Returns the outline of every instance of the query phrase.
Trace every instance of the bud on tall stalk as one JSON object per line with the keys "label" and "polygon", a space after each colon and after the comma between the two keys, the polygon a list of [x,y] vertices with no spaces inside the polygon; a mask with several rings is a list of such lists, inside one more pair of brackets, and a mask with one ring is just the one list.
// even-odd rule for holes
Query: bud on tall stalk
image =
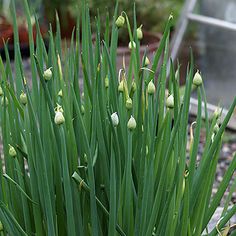
{"label": "bud on tall stalk", "polygon": [[148,85],[148,90],[147,88],[148,94],[153,95],[154,94],[156,89],[154,84],[152,80],[151,80]]}
{"label": "bud on tall stalk", "polygon": [[137,37],[140,41],[143,37],[142,26],[142,25],[139,26],[141,27],[137,28]]}
{"label": "bud on tall stalk", "polygon": [[63,114],[63,110],[60,105],[57,105],[57,106],[54,119],[55,124],[60,125],[64,123],[65,121],[64,115]]}
{"label": "bud on tall stalk", "polygon": [[202,78],[199,72],[200,71],[197,71],[194,76],[193,80],[193,84],[196,86],[198,86],[202,85]]}
{"label": "bud on tall stalk", "polygon": [[27,96],[23,91],[20,96],[20,100],[21,104],[26,105],[27,103]]}
{"label": "bud on tall stalk", "polygon": [[7,97],[5,96],[3,96],[1,100],[1,105],[4,106],[4,103],[7,107],[9,103],[9,102]]}
{"label": "bud on tall stalk", "polygon": [[135,49],[136,48],[136,44],[133,40],[132,42],[129,42],[128,46],[130,50],[133,48]]}
{"label": "bud on tall stalk", "polygon": [[114,127],[118,126],[119,122],[119,118],[117,114],[117,112],[114,112],[111,116],[112,123]]}
{"label": "bud on tall stalk", "polygon": [[125,22],[125,18],[121,15],[120,15],[115,22],[116,26],[119,28],[123,27],[123,26]]}
{"label": "bud on tall stalk", "polygon": [[132,115],[131,116],[127,124],[128,129],[132,131],[133,130],[136,128],[136,121]]}
{"label": "bud on tall stalk", "polygon": [[166,101],[166,106],[170,109],[172,109],[174,106],[174,99],[173,95],[172,95],[168,96],[168,97]]}
{"label": "bud on tall stalk", "polygon": [[9,144],[9,155],[12,157],[16,157],[17,154],[15,148]]}
{"label": "bud on tall stalk", "polygon": [[51,80],[52,76],[52,74],[51,67],[47,69],[46,69],[43,74],[44,79],[47,81]]}
{"label": "bud on tall stalk", "polygon": [[129,97],[126,101],[126,107],[128,110],[132,109],[132,99]]}

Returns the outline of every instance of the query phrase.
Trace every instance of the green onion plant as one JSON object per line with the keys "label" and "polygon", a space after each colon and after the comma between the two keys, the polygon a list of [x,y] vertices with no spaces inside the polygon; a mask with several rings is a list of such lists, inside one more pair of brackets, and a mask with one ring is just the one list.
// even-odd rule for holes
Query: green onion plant
{"label": "green onion plant", "polygon": [[[0,164],[0,235],[19,236],[34,235],[41,236],[110,235],[145,236],[158,235],[177,236],[220,235],[236,212],[236,205],[229,207],[229,198],[225,203],[221,218],[213,229],[208,230],[208,224],[221,201],[236,168],[236,156],[231,162],[216,193],[211,195],[224,131],[236,105],[235,97],[226,117],[217,129],[220,112],[216,112],[212,117],[208,117],[206,98],[202,79],[199,73],[195,76],[193,57],[191,53],[185,84],[185,91],[180,93],[179,78],[179,67],[175,67],[169,58],[169,34],[173,16],[168,18],[160,44],[152,59],[139,54],[140,44],[137,35],[137,28],[142,22],[136,22],[135,6],[132,27],[125,12],[118,11],[118,5],[115,6],[112,28],[109,27],[109,19],[101,23],[99,13],[95,20],[96,32],[91,33],[91,20],[86,2],[81,3],[76,27],[71,37],[70,46],[63,49],[60,34],[60,24],[57,20],[57,32],[55,36],[49,29],[49,43],[47,48],[41,36],[37,19],[37,39],[34,45],[31,21],[31,14],[26,0],[22,0],[28,24],[29,36],[31,78],[27,77],[22,62],[18,36],[14,1],[11,1],[11,13],[14,24],[14,66],[10,61],[7,46],[5,44],[6,63],[0,57],[0,76],[1,94],[0,116],[1,140],[4,148],[0,150],[3,160]],[[116,52],[120,29],[125,26],[130,36],[130,61],[121,68],[117,68],[116,62],[117,56]],[[198,102],[198,111],[195,124],[189,125],[189,109],[192,86],[197,86]],[[201,159],[197,158],[201,129],[207,130]],[[167,66],[170,61],[171,74],[167,84]],[[101,36],[100,30],[102,24],[106,24],[106,32]],[[231,195],[235,188],[235,183],[230,191]],[[205,122],[201,121],[204,112]]]}

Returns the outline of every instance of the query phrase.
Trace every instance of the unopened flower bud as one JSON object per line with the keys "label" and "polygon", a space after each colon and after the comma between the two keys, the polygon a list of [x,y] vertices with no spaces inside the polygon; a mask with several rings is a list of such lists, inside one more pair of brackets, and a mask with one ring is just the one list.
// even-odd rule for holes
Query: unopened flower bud
{"label": "unopened flower bud", "polygon": [[0,222],[0,232],[3,231],[3,225],[1,221]]}
{"label": "unopened flower bud", "polygon": [[216,120],[219,119],[220,115],[221,117],[222,108],[218,107],[217,107],[213,114],[213,117],[217,118],[216,119]]}
{"label": "unopened flower bud", "polygon": [[15,148],[9,144],[9,154],[11,157],[15,157],[17,154]]}
{"label": "unopened flower bud", "polygon": [[193,80],[193,84],[196,86],[198,86],[202,85],[202,78],[198,71],[197,71],[194,76]]}
{"label": "unopened flower bud", "polygon": [[3,94],[3,91],[1,85],[0,87],[0,96],[4,95]]}
{"label": "unopened flower bud", "polygon": [[108,76],[106,76],[104,81],[105,87],[106,88],[110,87],[109,86],[109,81]]}
{"label": "unopened flower bud", "polygon": [[171,109],[174,107],[174,99],[173,95],[172,95],[168,96],[168,97],[166,101],[166,106]]}
{"label": "unopened flower bud", "polygon": [[145,60],[145,66],[148,66],[150,63],[150,61],[148,57],[146,57]]}
{"label": "unopened flower bud", "polygon": [[124,80],[121,80],[118,87],[118,91],[120,92],[124,92]]}
{"label": "unopened flower bud", "polygon": [[49,68],[45,70],[43,74],[44,79],[47,81],[49,81],[52,77],[52,73],[51,68]]}
{"label": "unopened flower bud", "polygon": [[142,26],[142,25],[138,28],[137,29],[137,37],[140,41],[143,37]]}
{"label": "unopened flower bud", "polygon": [[132,99],[130,98],[129,97],[126,101],[126,107],[128,110],[132,109]]}
{"label": "unopened flower bud", "polygon": [[59,98],[60,97],[63,97],[63,93],[61,89],[58,93]]}
{"label": "unopened flower bud", "polygon": [[9,103],[8,101],[8,98],[3,96],[1,100],[1,105],[4,106],[4,103],[7,107]]}
{"label": "unopened flower bud", "polygon": [[215,134],[218,133],[219,129],[219,125],[217,124],[215,124],[213,131]]}
{"label": "unopened flower bud", "polygon": [[136,121],[132,115],[131,116],[127,124],[128,129],[130,130],[134,130],[136,127]]}
{"label": "unopened flower bud", "polygon": [[152,95],[153,94],[154,94],[156,89],[154,84],[152,80],[148,83],[148,94]]}
{"label": "unopened flower bud", "polygon": [[137,88],[136,83],[135,81],[132,81],[132,84],[131,89],[133,93],[135,92]]}
{"label": "unopened flower bud", "polygon": [[56,111],[54,120],[55,124],[60,125],[64,123],[65,121],[65,119],[62,112],[60,111]]}
{"label": "unopened flower bud", "polygon": [[128,45],[129,49],[135,48],[134,49],[136,48],[136,43],[133,41],[128,43],[130,44]]}
{"label": "unopened flower bud", "polygon": [[23,91],[20,96],[20,102],[24,105],[28,104],[27,103],[27,96]]}
{"label": "unopened flower bud", "polygon": [[121,15],[120,15],[115,22],[115,23],[118,28],[123,27],[123,26],[125,22],[125,18]]}
{"label": "unopened flower bud", "polygon": [[117,114],[117,112],[114,112],[111,116],[111,118],[113,126],[116,126],[114,127],[118,126],[119,122],[119,118]]}

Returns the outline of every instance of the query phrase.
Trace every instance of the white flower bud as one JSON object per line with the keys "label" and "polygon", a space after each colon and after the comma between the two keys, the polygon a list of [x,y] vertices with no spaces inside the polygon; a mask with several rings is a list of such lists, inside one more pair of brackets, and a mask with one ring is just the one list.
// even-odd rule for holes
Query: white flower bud
{"label": "white flower bud", "polygon": [[4,95],[3,94],[3,91],[1,85],[0,87],[0,96]]}
{"label": "white flower bud", "polygon": [[172,95],[168,96],[168,97],[166,101],[166,106],[171,109],[174,107],[174,99],[173,95]]}
{"label": "white flower bud", "polygon": [[152,80],[148,83],[148,94],[153,95],[154,94],[156,89],[154,84]]}
{"label": "white flower bud", "polygon": [[52,73],[51,68],[49,68],[45,70],[43,74],[44,79],[47,81],[49,81],[52,77]]}
{"label": "white flower bud", "polygon": [[134,130],[136,127],[136,121],[132,115],[131,116],[127,124],[128,129],[130,130]]}
{"label": "white flower bud", "polygon": [[125,18],[121,15],[120,15],[115,22],[115,23],[118,28],[123,27],[123,26],[125,22]]}
{"label": "white flower bud", "polygon": [[64,123],[65,121],[65,119],[62,112],[60,111],[56,111],[54,120],[55,124],[60,125]]}
{"label": "white flower bud", "polygon": [[20,102],[24,105],[28,104],[27,103],[27,96],[23,91],[20,96]]}
{"label": "white flower bud", "polygon": [[202,85],[202,78],[198,71],[197,71],[194,76],[193,80],[193,84],[196,86],[198,86]]}
{"label": "white flower bud", "polygon": [[134,49],[136,48],[136,43],[133,41],[128,43],[130,44],[128,45],[129,49],[135,48]]}
{"label": "white flower bud", "polygon": [[116,126],[114,127],[118,126],[119,122],[119,118],[117,114],[117,112],[114,112],[111,116],[111,118],[113,126]]}
{"label": "white flower bud", "polygon": [[128,110],[132,109],[132,99],[130,98],[129,97],[126,101],[126,107]]}
{"label": "white flower bud", "polygon": [[17,154],[15,148],[9,144],[9,154],[11,157],[15,157]]}
{"label": "white flower bud", "polygon": [[137,29],[137,37],[140,41],[143,37],[142,26],[142,25],[138,28]]}

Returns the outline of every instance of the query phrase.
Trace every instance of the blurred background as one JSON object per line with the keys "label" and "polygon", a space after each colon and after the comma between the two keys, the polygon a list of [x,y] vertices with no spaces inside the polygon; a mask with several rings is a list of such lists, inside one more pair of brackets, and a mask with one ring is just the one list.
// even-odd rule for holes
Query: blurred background
{"label": "blurred background", "polygon": [[[143,25],[144,38],[142,44],[145,49],[148,44],[148,52],[152,58],[153,51],[157,48],[167,17],[172,13],[174,17],[174,21],[171,34],[172,47],[176,47],[174,39],[177,37],[181,38],[175,58],[182,65],[181,76],[183,78],[189,59],[190,46],[192,47],[195,59],[196,69],[200,70],[204,79],[205,86],[208,102],[217,105],[228,107],[232,101],[236,93],[236,68],[235,64],[236,52],[236,27],[232,30],[223,28],[216,25],[209,25],[205,23],[201,23],[188,19],[189,9],[189,4],[193,5],[190,13],[206,16],[226,22],[236,23],[236,0],[185,0],[136,0],[136,12],[138,24]],[[47,33],[50,21],[53,30],[55,30],[55,12],[57,11],[61,24],[61,34],[65,39],[70,39],[72,31],[76,23],[76,18],[80,10],[78,3],[80,4],[82,0],[29,0],[31,9],[39,19],[41,24],[41,32],[47,41]],[[2,38],[6,41],[8,40],[8,48],[12,50],[13,38],[12,19],[10,9],[10,0],[0,0],[0,48],[2,57],[4,57],[4,46]],[[94,18],[99,14],[102,21],[101,28],[105,28],[105,24],[111,24],[112,20],[112,16],[116,2],[116,0],[87,0],[91,10],[91,15],[92,29],[95,27]],[[22,0],[15,0],[17,12],[19,35],[22,52],[27,58],[28,39],[26,22],[22,8]],[[128,53],[127,48],[129,41],[126,28],[124,28],[120,34],[119,49],[121,54],[121,58]],[[119,0],[119,12],[125,10],[129,16],[131,23],[133,18],[133,1],[125,0]],[[183,31],[183,24],[186,24]],[[32,23],[35,18],[32,17]]]}

